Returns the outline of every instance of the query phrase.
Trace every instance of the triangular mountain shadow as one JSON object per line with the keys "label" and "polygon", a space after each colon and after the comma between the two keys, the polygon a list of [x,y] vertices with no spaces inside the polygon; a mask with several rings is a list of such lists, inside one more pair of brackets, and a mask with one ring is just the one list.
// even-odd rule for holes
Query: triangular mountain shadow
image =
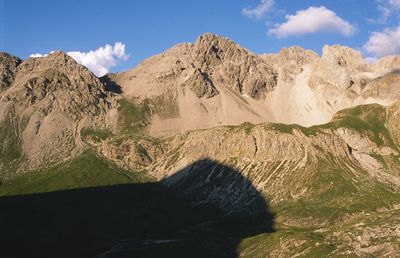
{"label": "triangular mountain shadow", "polygon": [[274,231],[274,217],[264,199],[251,183],[237,171],[230,167],[209,159],[204,159],[190,165],[159,183],[149,183],[105,186],[26,195],[0,197],[0,239],[1,243],[0,256],[5,258],[18,257],[95,257],[110,258],[141,257],[238,257],[236,249],[241,239],[263,233]]}

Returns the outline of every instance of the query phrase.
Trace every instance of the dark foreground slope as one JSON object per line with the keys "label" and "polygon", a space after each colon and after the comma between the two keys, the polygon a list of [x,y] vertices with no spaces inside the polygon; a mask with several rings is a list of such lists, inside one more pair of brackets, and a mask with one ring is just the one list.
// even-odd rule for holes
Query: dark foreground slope
{"label": "dark foreground slope", "polygon": [[[265,201],[246,179],[241,177],[237,171],[210,160],[200,160],[187,168],[201,168],[201,175],[192,178],[197,184],[203,180],[203,189],[197,188],[197,205],[188,205],[194,202],[180,194],[184,187],[180,186],[172,190],[158,183],[148,181],[143,173],[125,171],[101,159],[91,152],[87,152],[75,160],[54,169],[45,171],[38,171],[33,175],[16,178],[14,182],[1,186],[0,206],[2,210],[0,215],[1,241],[3,247],[0,251],[0,257],[225,257],[237,257],[236,248],[241,239],[274,230],[274,217]],[[216,179],[205,181],[212,170],[220,170],[226,178],[239,177],[253,194],[246,197],[250,202],[235,204],[242,207],[242,212],[226,213],[217,205],[212,205],[204,198],[208,195],[203,193],[214,187],[225,188],[229,187],[224,180]],[[194,181],[186,180],[184,184],[188,188]],[[179,170],[175,176],[179,176]]]}

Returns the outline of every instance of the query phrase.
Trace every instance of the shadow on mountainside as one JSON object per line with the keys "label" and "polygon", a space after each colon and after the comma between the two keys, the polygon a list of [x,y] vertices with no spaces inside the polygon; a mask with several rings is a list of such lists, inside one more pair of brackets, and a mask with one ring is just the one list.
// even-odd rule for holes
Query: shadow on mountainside
{"label": "shadow on mountainside", "polygon": [[101,77],[100,76],[99,80],[106,85],[108,91],[109,91],[115,94],[120,94],[122,93],[122,89],[121,86],[116,83],[108,76],[110,75],[105,75]]}
{"label": "shadow on mountainside", "polygon": [[0,197],[0,257],[101,257],[105,258],[140,257],[238,257],[236,249],[241,239],[262,233],[274,231],[274,216],[263,198],[247,179],[234,169],[206,158],[196,162],[159,183],[146,183],[106,186],[24,195]]}

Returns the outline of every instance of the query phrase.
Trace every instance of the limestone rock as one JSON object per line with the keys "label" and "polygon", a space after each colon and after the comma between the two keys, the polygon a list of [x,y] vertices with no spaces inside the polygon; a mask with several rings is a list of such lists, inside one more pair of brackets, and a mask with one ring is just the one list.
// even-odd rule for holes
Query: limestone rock
{"label": "limestone rock", "polygon": [[374,79],[369,82],[366,87],[362,90],[361,95],[364,99],[372,98],[373,99],[378,99],[382,100],[382,104],[388,105],[395,102],[400,99],[400,72],[394,71]]}
{"label": "limestone rock", "polygon": [[308,50],[302,48],[297,46],[287,48],[283,48],[278,54],[266,54],[260,55],[265,61],[273,66],[278,72],[279,77],[286,82],[291,82],[295,80],[296,76],[304,70],[304,66],[311,64],[317,61],[319,57],[315,52]]}
{"label": "limestone rock", "polygon": [[267,92],[272,90],[276,85],[276,72],[258,56],[243,48],[226,38],[208,33],[206,33],[198,38],[194,45],[195,59],[201,69],[209,73],[212,78],[218,83],[225,84],[242,94],[245,94],[254,98],[258,98]]}
{"label": "limestone rock", "polygon": [[209,98],[210,98],[220,93],[218,91],[215,87],[213,83],[208,77],[208,75],[202,72],[198,69],[197,69],[195,70],[194,70],[193,74],[187,82],[186,80],[186,84],[188,84],[190,89],[195,93],[197,97],[202,98],[202,97]]}
{"label": "limestone rock", "polygon": [[388,127],[392,135],[399,146],[400,146],[400,101],[399,101],[394,104],[388,107]]}
{"label": "limestone rock", "polygon": [[320,61],[317,65],[315,69],[315,76],[319,77],[324,82],[332,85],[339,89],[345,90],[353,86],[355,82],[354,75],[361,72],[366,72],[371,70],[368,65],[361,55],[361,53],[350,48],[337,45],[333,46],[324,46],[323,51],[322,57]]}

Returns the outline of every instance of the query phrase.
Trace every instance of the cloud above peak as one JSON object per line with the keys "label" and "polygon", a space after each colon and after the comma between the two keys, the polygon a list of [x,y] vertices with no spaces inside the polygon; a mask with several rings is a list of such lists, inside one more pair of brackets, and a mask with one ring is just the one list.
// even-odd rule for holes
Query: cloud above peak
{"label": "cloud above peak", "polygon": [[242,14],[250,18],[259,19],[263,18],[267,12],[268,13],[271,10],[274,5],[274,0],[261,0],[261,1],[258,6],[254,7],[256,8],[248,7],[242,9]]}
{"label": "cloud above peak", "polygon": [[380,32],[372,32],[367,43],[363,46],[364,50],[374,57],[379,58],[387,55],[391,55],[400,54],[400,25],[396,28],[387,28]]}
{"label": "cloud above peak", "polygon": [[74,58],[77,62],[85,66],[98,76],[102,76],[109,72],[109,69],[117,65],[118,61],[124,61],[128,59],[128,55],[125,52],[125,43],[117,42],[112,46],[108,44],[93,51],[85,52],[76,51],[68,52],[67,54]]}
{"label": "cloud above peak", "polygon": [[307,34],[322,33],[337,33],[346,36],[351,36],[356,32],[356,28],[351,24],[347,21],[338,16],[334,11],[330,10],[323,6],[319,7],[309,7],[308,9],[302,10],[297,11],[295,15],[286,15],[286,22],[280,24],[276,24],[275,27],[269,30],[269,34],[275,36],[279,38],[285,38],[290,36]]}
{"label": "cloud above peak", "polygon": [[[129,56],[125,53],[125,44],[120,42],[116,42],[113,46],[108,44],[95,50],[92,50],[88,52],[72,51],[66,53],[70,56],[76,61],[81,64],[85,66],[90,70],[97,76],[102,76],[108,73],[110,68],[115,67],[119,61],[123,61],[127,60]],[[42,57],[47,55],[36,53],[29,56],[31,57]]]}

